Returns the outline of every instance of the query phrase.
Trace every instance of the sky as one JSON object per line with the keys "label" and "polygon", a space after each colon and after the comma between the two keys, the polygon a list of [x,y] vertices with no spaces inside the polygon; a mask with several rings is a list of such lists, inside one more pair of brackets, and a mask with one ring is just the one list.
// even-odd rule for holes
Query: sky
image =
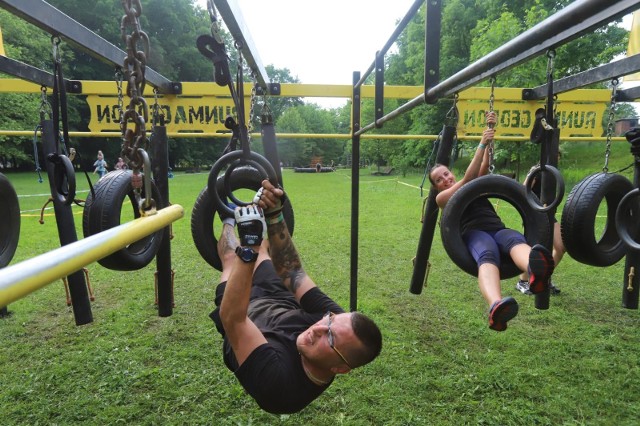
{"label": "sky", "polygon": [[[327,0],[319,1],[291,0],[232,0],[239,6],[245,26],[249,31],[263,66],[272,65],[278,68],[288,68],[292,76],[307,84],[351,84],[354,71],[365,72],[374,60],[375,52],[381,49],[391,36],[399,21],[404,17],[415,0]],[[324,107],[335,107],[346,103],[345,99],[319,98],[307,98],[306,101],[314,102]],[[624,19],[623,26],[629,30],[631,24],[630,15]],[[207,0],[197,0],[197,4],[206,10]]]}
{"label": "sky", "polygon": [[[244,22],[250,33],[263,66],[272,64],[277,68],[288,68],[292,76],[307,84],[351,84],[354,71],[365,72],[374,60],[375,52],[381,49],[391,36],[399,21],[404,17],[415,0],[334,0],[312,1],[298,0],[235,0],[241,11]],[[310,100],[325,107],[333,107],[344,104],[346,100],[326,98],[318,98]],[[197,0],[198,4],[206,10],[206,0]]]}

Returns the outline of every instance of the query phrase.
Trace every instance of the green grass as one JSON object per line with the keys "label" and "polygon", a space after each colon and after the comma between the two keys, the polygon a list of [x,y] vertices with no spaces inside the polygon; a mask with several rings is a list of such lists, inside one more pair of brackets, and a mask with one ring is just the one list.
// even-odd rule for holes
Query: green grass
{"label": "green grass", "polygon": [[[408,292],[421,225],[421,175],[372,177],[366,169],[361,176],[359,227],[358,308],[378,321],[384,336],[383,354],[374,363],[338,378],[332,387],[300,414],[276,416],[262,412],[221,362],[221,340],[208,316],[219,274],[200,258],[190,234],[190,213],[197,195],[207,182],[207,174],[178,174],[170,181],[172,203],[185,206],[185,218],[173,224],[172,261],[175,272],[175,309],[172,317],[160,318],[154,305],[153,265],[139,271],[123,273],[104,269],[96,263],[88,267],[96,299],[92,304],[93,323],[76,327],[61,281],[53,283],[8,307],[13,315],[0,321],[0,417],[5,425],[102,424],[183,425],[446,425],[477,424],[506,425],[637,425],[640,408],[640,313],[621,308],[624,261],[605,269],[582,265],[566,256],[553,278],[563,294],[551,298],[550,310],[535,310],[534,299],[516,292],[513,279],[503,281],[503,294],[517,297],[521,311],[503,334],[487,328],[487,309],[478,291],[476,279],[458,269],[447,257],[437,232],[432,245],[429,281],[420,296]],[[284,182],[295,211],[295,241],[309,275],[344,307],[349,307],[351,176],[347,169],[333,173],[301,174],[284,171]],[[30,211],[22,217],[21,239],[13,264],[59,246],[55,218],[46,215],[44,225]],[[20,195],[48,193],[48,183],[38,184],[35,174],[8,174]],[[46,200],[46,196],[20,198],[22,210],[38,209]],[[74,208],[79,239],[81,235],[81,208]],[[79,185],[86,190],[86,183],[79,177]]]}

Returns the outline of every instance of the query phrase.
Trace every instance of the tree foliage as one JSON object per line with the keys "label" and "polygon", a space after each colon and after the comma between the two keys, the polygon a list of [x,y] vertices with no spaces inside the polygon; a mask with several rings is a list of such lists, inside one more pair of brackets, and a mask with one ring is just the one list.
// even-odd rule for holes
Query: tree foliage
{"label": "tree foliage", "polygon": [[[492,0],[481,2],[474,0],[449,0],[444,3],[442,17],[440,67],[440,81],[445,79],[501,46],[569,4],[570,0]],[[626,49],[627,32],[616,25],[607,25],[558,48],[553,65],[555,79],[575,74],[609,62]],[[389,57],[387,75],[395,80],[392,84],[422,84],[424,65],[424,7],[399,38],[397,53]],[[547,57],[541,56],[530,60],[498,75],[496,79],[496,87],[536,87],[546,83]],[[446,112],[452,105],[451,101],[441,100],[435,105],[427,105],[415,108],[410,112],[410,132],[418,134],[436,134],[440,131]],[[418,140],[408,140],[387,156],[400,165],[401,160],[417,167],[423,166],[432,149],[432,143]],[[528,144],[520,153],[515,143],[498,146],[496,158],[506,163],[520,154],[534,159],[537,148]],[[596,87],[607,87],[605,83]]]}
{"label": "tree foliage", "polygon": [[[571,0],[445,0],[443,4],[439,79],[444,80],[570,4]],[[149,36],[150,50],[147,65],[171,81],[213,81],[212,64],[195,47],[198,36],[211,34],[211,22],[207,11],[195,5],[194,0],[144,0],[140,19],[141,29]],[[302,98],[286,98],[258,94],[253,99],[252,129],[259,132],[262,115],[271,114],[279,133],[348,133],[351,125],[350,103],[340,108],[325,110],[314,104],[305,104]],[[625,51],[627,32],[616,25],[607,25],[558,48],[553,64],[556,80],[606,63]],[[386,58],[385,85],[420,85],[424,84],[425,13],[423,8],[397,39],[396,47]],[[53,69],[51,35],[0,9],[0,23],[8,56],[49,72]],[[50,4],[124,51],[119,22],[124,14],[121,2],[110,0],[49,0]],[[361,155],[379,166],[393,166],[402,170],[423,166],[433,148],[433,142],[425,139],[389,140],[368,137],[361,139]],[[278,139],[279,156],[286,165],[307,167],[315,157],[326,163],[346,163],[351,147],[347,140],[331,138],[283,138]],[[368,132],[373,136],[378,133],[439,134],[452,99],[442,99],[432,105],[419,106],[385,123],[383,128]],[[63,42],[60,48],[65,79],[115,81],[114,66],[96,58],[81,47]],[[172,166],[197,167],[209,165],[220,155],[227,142],[217,137],[170,140],[170,162]],[[0,116],[5,128],[32,129],[38,121],[41,99],[40,95],[1,93]],[[541,55],[500,73],[496,80],[496,87],[535,87],[546,82],[547,57]],[[14,165],[33,165],[32,138],[13,138],[0,136],[0,163]],[[92,162],[95,151],[102,149],[113,164],[120,151],[120,139],[77,138],[68,142],[83,154],[86,162]],[[87,131],[89,112],[83,99],[69,96],[70,130]],[[506,162],[514,159],[516,155],[535,156],[536,148],[528,145],[516,154],[514,144],[497,145],[496,158]],[[299,83],[290,70],[270,63],[265,69],[273,83]],[[238,69],[238,56],[231,36],[223,30],[232,74]],[[373,100],[367,100],[361,103],[362,127],[374,121]],[[384,104],[385,113],[393,111],[406,101],[387,99]],[[620,114],[629,112],[629,106],[621,105],[618,110]],[[250,73],[244,72],[244,81],[252,81]],[[608,87],[602,83],[593,87]]]}

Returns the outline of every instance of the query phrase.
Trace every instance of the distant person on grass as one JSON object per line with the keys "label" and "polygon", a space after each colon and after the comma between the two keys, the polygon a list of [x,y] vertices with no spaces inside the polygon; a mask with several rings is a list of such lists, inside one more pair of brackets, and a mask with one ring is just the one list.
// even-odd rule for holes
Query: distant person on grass
{"label": "distant person on grass", "polygon": [[[226,365],[263,410],[275,414],[294,413],[303,409],[327,389],[336,375],[347,373],[372,361],[380,353],[382,342],[380,330],[372,320],[357,311],[348,313],[321,291],[303,269],[300,257],[296,251],[282,214],[282,198],[285,194],[265,180],[250,206],[235,208],[235,218],[224,218],[222,234],[218,243],[218,251],[224,265],[215,299],[216,308],[210,315],[223,338],[223,357]],[[233,230],[236,223],[239,237],[239,242]],[[262,240],[265,230],[269,239]]]}
{"label": "distant person on grass", "polygon": [[95,168],[93,173],[95,174],[97,173],[101,179],[106,174],[107,170],[107,163],[104,159],[104,156],[101,150],[99,150],[97,155],[97,159],[94,163],[93,165]]}
{"label": "distant person on grass", "polygon": [[[529,289],[534,295],[545,290],[554,268],[554,261],[551,252],[541,245],[530,247],[521,233],[506,227],[497,214],[490,201],[485,198],[479,198],[469,205],[461,218],[460,231],[470,253],[476,261],[478,268],[478,281],[480,292],[489,305],[488,323],[490,328],[497,331],[504,331],[507,327],[507,322],[517,315],[519,307],[514,297],[502,297],[500,283],[500,259],[502,254],[510,256],[514,263],[521,271],[529,272]],[[479,145],[462,179],[457,181],[454,174],[445,165],[437,164],[432,167],[429,173],[429,178],[433,186],[438,192],[436,202],[440,208],[444,208],[446,204],[456,191],[466,183],[488,173],[490,160],[486,146],[494,139],[495,131],[490,125],[484,132]],[[496,124],[495,112],[489,112],[486,119],[488,124]]]}

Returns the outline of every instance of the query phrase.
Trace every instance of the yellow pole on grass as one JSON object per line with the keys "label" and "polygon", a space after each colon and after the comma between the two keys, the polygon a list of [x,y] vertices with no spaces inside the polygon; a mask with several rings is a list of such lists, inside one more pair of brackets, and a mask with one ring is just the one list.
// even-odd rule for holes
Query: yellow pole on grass
{"label": "yellow pole on grass", "polygon": [[89,264],[105,257],[141,239],[146,236],[158,231],[184,216],[184,210],[182,206],[175,204],[160,210],[155,214],[139,218],[32,258],[0,270],[0,307],[5,306],[57,280],[67,276],[81,269]]}

